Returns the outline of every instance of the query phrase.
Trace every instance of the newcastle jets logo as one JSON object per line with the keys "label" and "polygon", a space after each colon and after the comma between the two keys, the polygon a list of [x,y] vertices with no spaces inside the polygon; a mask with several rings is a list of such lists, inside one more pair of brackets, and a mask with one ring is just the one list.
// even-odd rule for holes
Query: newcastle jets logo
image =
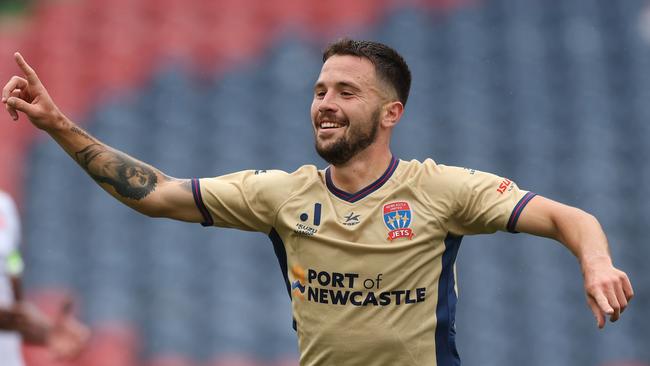
{"label": "newcastle jets logo", "polygon": [[408,203],[403,201],[401,202],[395,202],[389,203],[383,206],[383,214],[384,222],[389,230],[388,237],[387,239],[391,241],[401,238],[407,238],[412,239],[415,234],[413,232],[411,228],[409,228],[412,220],[412,212]]}

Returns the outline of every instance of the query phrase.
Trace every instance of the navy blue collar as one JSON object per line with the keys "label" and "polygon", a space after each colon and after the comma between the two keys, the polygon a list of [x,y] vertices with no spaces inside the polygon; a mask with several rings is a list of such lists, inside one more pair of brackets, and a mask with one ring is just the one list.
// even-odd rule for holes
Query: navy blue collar
{"label": "navy blue collar", "polygon": [[382,187],[389,179],[397,168],[399,161],[396,157],[392,157],[389,165],[385,172],[375,181],[359,191],[355,193],[348,193],[337,188],[334,184],[331,177],[331,171],[329,167],[326,170],[326,185],[330,192],[340,199],[353,203],[367,196]]}

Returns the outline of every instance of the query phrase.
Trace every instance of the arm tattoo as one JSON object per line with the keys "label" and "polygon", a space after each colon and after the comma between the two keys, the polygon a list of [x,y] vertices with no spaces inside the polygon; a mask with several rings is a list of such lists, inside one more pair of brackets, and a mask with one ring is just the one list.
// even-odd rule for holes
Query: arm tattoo
{"label": "arm tattoo", "polygon": [[79,151],[75,155],[78,162],[82,167],[96,182],[111,185],[119,195],[123,197],[138,200],[142,199],[155,190],[158,179],[155,171],[150,167],[138,161],[123,153],[116,151],[98,143],[94,143]]}
{"label": "arm tattoo", "polygon": [[84,131],[81,129],[75,126],[70,129],[70,131],[87,139],[93,142],[96,142],[96,140]]}

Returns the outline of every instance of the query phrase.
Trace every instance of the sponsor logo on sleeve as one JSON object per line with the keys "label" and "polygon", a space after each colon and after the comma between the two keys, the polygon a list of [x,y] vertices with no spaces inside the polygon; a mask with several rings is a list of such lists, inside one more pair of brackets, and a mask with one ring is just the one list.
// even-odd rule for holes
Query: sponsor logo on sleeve
{"label": "sponsor logo on sleeve", "polygon": [[503,194],[508,187],[510,187],[512,183],[509,179],[505,178],[500,184],[498,188],[497,187],[497,191],[499,194]]}

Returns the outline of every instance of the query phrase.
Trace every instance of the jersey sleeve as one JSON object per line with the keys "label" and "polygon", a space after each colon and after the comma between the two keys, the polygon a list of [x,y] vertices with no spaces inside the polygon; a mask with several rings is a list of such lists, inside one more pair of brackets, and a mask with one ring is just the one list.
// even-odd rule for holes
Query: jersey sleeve
{"label": "jersey sleeve", "polygon": [[450,232],[460,235],[491,233],[498,231],[508,231],[514,233],[517,221],[524,208],[536,194],[521,189],[510,179],[472,169],[453,167],[444,167],[447,176],[446,181],[451,185],[449,197],[452,201],[450,204],[451,212],[449,223]]}
{"label": "jersey sleeve", "polygon": [[193,179],[192,184],[195,201],[204,218],[203,226],[215,226],[240,229],[249,231],[270,232],[275,220],[276,213],[282,203],[286,201],[296,187],[297,180],[293,175],[279,170],[255,171],[250,170],[213,178]]}

